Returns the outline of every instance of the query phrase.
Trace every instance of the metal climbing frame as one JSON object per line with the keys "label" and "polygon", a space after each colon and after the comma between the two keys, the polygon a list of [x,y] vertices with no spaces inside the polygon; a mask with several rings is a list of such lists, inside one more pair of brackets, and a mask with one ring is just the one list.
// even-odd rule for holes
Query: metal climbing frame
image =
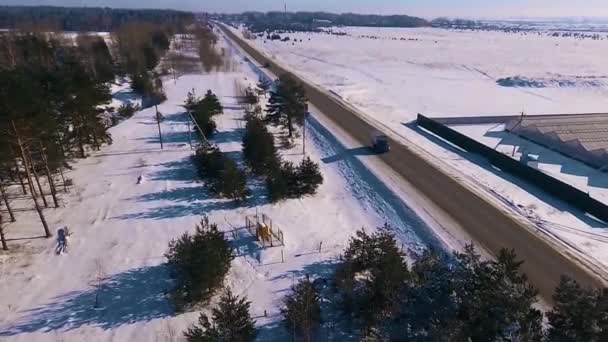
{"label": "metal climbing frame", "polygon": [[250,234],[254,235],[264,248],[280,246],[284,245],[284,234],[279,228],[274,226],[270,217],[264,214],[259,214],[255,215],[246,216],[246,227]]}

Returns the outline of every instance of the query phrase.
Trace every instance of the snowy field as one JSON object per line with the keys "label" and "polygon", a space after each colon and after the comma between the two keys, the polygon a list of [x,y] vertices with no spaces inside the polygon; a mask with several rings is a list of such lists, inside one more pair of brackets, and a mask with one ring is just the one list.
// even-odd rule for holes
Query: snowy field
{"label": "snowy field", "polygon": [[[608,226],[549,197],[540,190],[494,168],[485,161],[456,148],[412,123],[419,112],[430,117],[512,115],[523,112],[527,114],[605,112],[608,107],[608,67],[603,57],[608,50],[608,40],[577,39],[572,37],[552,37],[546,33],[523,32],[517,33],[457,31],[425,28],[418,29],[341,27],[330,29],[335,33],[288,33],[281,35],[291,37],[289,42],[272,41],[259,38],[251,42],[278,62],[358,108],[380,127],[412,146],[420,148],[440,167],[453,174],[509,210],[528,219],[547,235],[562,241],[565,248],[573,250],[601,267],[608,266]],[[591,176],[567,177],[578,185],[586,184],[595,193],[605,197],[608,181],[608,174],[595,173]]]}
{"label": "snowy field", "polygon": [[[44,210],[53,231],[67,224],[73,234],[67,254],[56,255],[54,239],[33,238],[41,235],[42,230],[34,211],[19,212],[18,222],[7,227],[7,236],[12,252],[0,255],[0,341],[180,341],[183,330],[196,321],[197,313],[175,315],[164,294],[170,286],[164,255],[169,241],[187,231],[191,231],[204,213],[224,231],[240,231],[232,242],[238,256],[234,261],[226,283],[239,295],[247,295],[252,302],[252,313],[260,330],[259,341],[287,340],[279,312],[283,297],[294,282],[308,274],[315,278],[330,278],[338,255],[356,230],[363,228],[371,230],[388,223],[406,250],[431,245],[441,248],[457,247],[459,241],[434,235],[432,224],[416,205],[405,200],[395,187],[387,185],[359,159],[345,153],[345,146],[313,115],[307,123],[307,154],[320,164],[325,181],[315,196],[271,205],[263,198],[263,185],[252,183],[255,199],[241,206],[211,196],[197,179],[190,158],[193,152],[188,144],[187,121],[181,106],[191,88],[201,95],[209,88],[217,94],[225,109],[225,114],[217,117],[218,131],[213,140],[225,152],[240,162],[243,108],[237,101],[238,89],[257,82],[258,76],[242,56],[235,55],[234,71],[180,76],[176,82],[169,78],[163,80],[168,100],[158,107],[165,118],[161,125],[166,146],[160,150],[154,108],[147,108],[110,130],[114,143],[73,164],[74,169],[67,176],[75,182],[69,193],[61,195],[62,208]],[[245,214],[266,213],[285,234],[285,246],[263,250],[244,229]],[[135,100],[124,85],[114,87],[116,104]],[[302,158],[300,140],[293,149],[280,151],[286,159],[298,161]],[[94,309],[95,284],[101,280],[100,309]],[[328,336],[343,340],[350,340],[334,328],[323,332]]]}

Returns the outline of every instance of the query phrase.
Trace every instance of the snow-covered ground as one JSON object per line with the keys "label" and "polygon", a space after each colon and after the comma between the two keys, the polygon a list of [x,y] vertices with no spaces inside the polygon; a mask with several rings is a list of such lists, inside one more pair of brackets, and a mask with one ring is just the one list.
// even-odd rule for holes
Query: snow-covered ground
{"label": "snow-covered ground", "polygon": [[[235,71],[187,75],[163,81],[168,100],[157,107],[166,119],[161,124],[165,145],[160,149],[154,108],[145,109],[111,129],[113,144],[76,163],[67,176],[75,182],[69,194],[61,194],[62,208],[44,210],[53,231],[67,224],[73,234],[67,254],[56,255],[54,239],[33,238],[41,235],[42,230],[34,211],[19,212],[17,223],[7,225],[7,235],[12,252],[0,255],[0,341],[177,341],[184,330],[196,320],[198,313],[174,314],[164,294],[170,285],[164,262],[168,242],[186,231],[192,231],[202,215],[207,215],[225,231],[243,228],[246,215],[265,212],[285,234],[285,246],[262,250],[251,236],[241,229],[233,241],[238,256],[234,261],[226,283],[237,293],[245,295],[253,302],[252,313],[260,329],[259,340],[286,340],[279,312],[282,299],[293,282],[309,274],[316,278],[329,277],[338,255],[356,230],[364,227],[371,230],[388,223],[405,248],[415,249],[422,246],[455,247],[459,242],[457,238],[432,234],[435,223],[422,209],[398,192],[398,187],[386,185],[358,158],[347,153],[345,145],[313,115],[307,124],[307,154],[320,163],[325,181],[316,195],[273,205],[264,201],[260,184],[252,182],[253,192],[259,196],[241,206],[211,196],[196,178],[196,173],[191,163],[186,118],[181,107],[188,91],[194,89],[200,96],[209,88],[218,95],[226,113],[217,117],[218,132],[213,140],[231,157],[240,160],[243,109],[237,102],[238,89],[257,82],[258,77],[241,56],[235,56]],[[300,144],[291,149],[281,151],[285,158],[297,161],[301,159]],[[116,87],[117,103],[131,98],[124,88]],[[102,286],[99,295],[101,308],[95,310],[95,285],[100,278]],[[328,329],[325,334],[337,336],[333,329]]]}
{"label": "snow-covered ground", "polygon": [[[491,166],[486,161],[466,153],[412,124],[418,112],[431,117],[513,115],[523,111],[527,114],[605,112],[608,107],[608,66],[602,59],[608,49],[608,40],[582,40],[571,37],[554,37],[532,33],[478,32],[422,28],[416,29],[339,27],[331,30],[345,35],[322,33],[285,33],[291,40],[287,42],[272,41],[261,38],[249,42],[311,82],[325,88],[360,110],[379,126],[410,145],[420,149],[440,167],[485,193],[487,197],[507,208],[528,218],[546,233],[561,240],[566,245],[584,255],[589,261],[607,267],[608,260],[607,226],[548,196],[540,190]],[[607,174],[595,173],[591,176],[574,180],[597,188],[595,192],[606,193]]]}

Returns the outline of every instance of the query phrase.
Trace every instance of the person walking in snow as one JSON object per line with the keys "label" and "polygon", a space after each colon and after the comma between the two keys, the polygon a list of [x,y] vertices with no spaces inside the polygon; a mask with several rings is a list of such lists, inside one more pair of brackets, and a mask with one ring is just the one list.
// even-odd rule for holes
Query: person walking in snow
{"label": "person walking in snow", "polygon": [[57,230],[57,236],[55,252],[57,255],[61,254],[64,249],[66,241],[65,232],[64,228],[61,228]]}

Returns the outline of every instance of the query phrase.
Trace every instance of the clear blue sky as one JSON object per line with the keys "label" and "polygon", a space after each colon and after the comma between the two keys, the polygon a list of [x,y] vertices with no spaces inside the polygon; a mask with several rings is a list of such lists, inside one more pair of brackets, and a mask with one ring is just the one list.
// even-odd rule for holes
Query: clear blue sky
{"label": "clear blue sky", "polygon": [[575,16],[608,17],[608,0],[37,0],[0,0],[0,5],[38,5],[42,4],[61,6],[101,6],[131,8],[170,8],[197,11],[220,12],[240,12],[250,10],[266,11],[271,10],[282,10],[285,1],[289,10],[348,12],[389,14],[407,14],[421,16],[429,18],[440,16],[482,17],[565,17]]}

